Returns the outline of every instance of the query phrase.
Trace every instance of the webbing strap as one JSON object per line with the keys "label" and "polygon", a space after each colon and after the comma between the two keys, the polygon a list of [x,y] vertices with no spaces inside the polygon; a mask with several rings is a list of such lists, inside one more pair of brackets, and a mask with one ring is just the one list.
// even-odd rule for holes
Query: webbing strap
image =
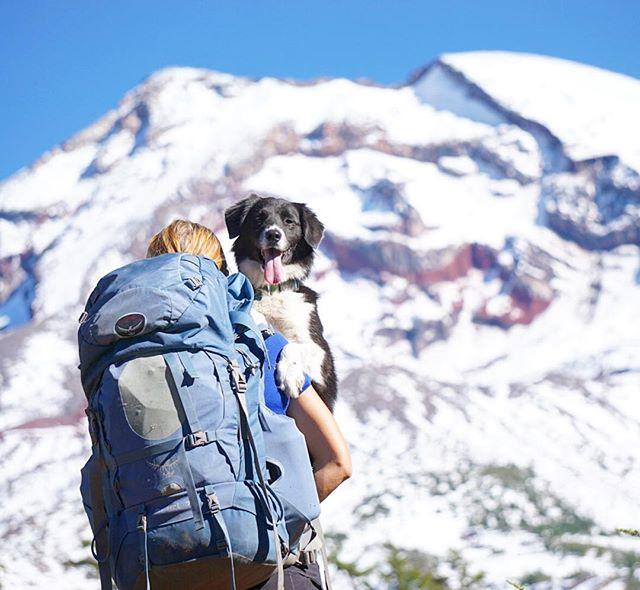
{"label": "webbing strap", "polygon": [[148,547],[147,528],[147,515],[143,512],[139,514],[137,527],[141,534],[140,540],[141,544],[140,551],[143,559],[145,576],[146,586],[146,590],[150,590],[151,588],[150,584],[149,569]]}
{"label": "webbing strap", "polygon": [[232,310],[228,312],[232,324],[236,325],[240,325],[251,331],[255,334],[255,322],[249,313],[243,311],[237,310]]}
{"label": "webbing strap", "polygon": [[248,441],[252,453],[254,466],[256,472],[264,495],[264,504],[272,525],[276,555],[277,567],[277,590],[284,590],[284,564],[281,549],[280,538],[277,529],[277,523],[269,499],[269,493],[259,461],[257,449],[250,426],[245,395],[246,388],[246,384],[237,364],[233,362],[229,364],[229,371],[232,377],[233,391],[236,397],[240,411],[240,427],[243,438]]}
{"label": "webbing strap", "polygon": [[223,535],[230,562],[230,568],[231,586],[232,590],[237,590],[236,583],[233,550],[229,533],[220,508],[214,486],[209,485],[204,488],[208,503],[209,503],[209,513],[213,516]]}
{"label": "webbing strap", "polygon": [[104,502],[102,483],[102,475],[104,472],[104,463],[98,447],[95,447],[96,452],[95,457],[96,457],[90,472],[90,489],[92,509],[92,518],[95,530],[94,537],[96,548],[96,552],[95,556],[98,562],[101,586],[101,590],[112,590],[113,586],[112,581],[109,560],[109,550],[107,517]]}
{"label": "webbing strap", "polygon": [[249,334],[249,335],[256,343],[263,353],[263,357],[270,369],[271,367],[270,360],[266,348],[262,334],[251,315],[245,311],[235,310],[231,310],[229,314],[230,319],[235,331],[237,335],[238,331],[234,328],[239,325],[245,328]]}
{"label": "webbing strap", "polygon": [[326,590],[332,590],[332,587],[329,570],[329,564],[328,555],[326,547],[326,542],[319,517],[310,523],[312,527],[317,534],[321,543],[320,551],[322,556],[324,579]]}
{"label": "webbing strap", "polygon": [[173,352],[162,355],[169,370],[175,387],[176,402],[180,404],[190,433],[192,434],[202,430],[200,426],[196,411],[190,394],[187,387],[183,387],[183,381],[185,372],[192,380],[195,376],[185,369],[185,364],[191,367],[191,361],[187,354],[183,352],[177,353]]}
{"label": "webbing strap", "polygon": [[115,463],[119,467],[143,458],[176,450],[178,446],[182,443],[182,438],[179,438],[152,445],[114,456]]}
{"label": "webbing strap", "polygon": [[[191,379],[195,378],[195,371],[186,367],[192,367],[188,354],[184,352],[173,352],[162,355],[173,379],[176,402],[181,405],[190,435],[202,432],[194,405],[187,387],[183,386],[183,380],[185,372]],[[196,530],[204,529],[204,521],[202,513],[201,504],[198,500],[195,484],[191,468],[185,453],[187,436],[178,445],[178,464],[184,481],[194,520]]]}
{"label": "webbing strap", "polygon": [[[174,438],[170,440],[158,443],[132,451],[120,454],[114,457],[115,462],[118,467],[147,457],[177,450],[178,445],[182,443],[182,438]],[[186,450],[189,450],[195,447],[205,445],[214,442],[218,440],[218,432],[215,430],[206,430],[193,433],[186,436],[184,441]]]}
{"label": "webbing strap", "polygon": [[199,501],[193,476],[190,465],[187,458],[185,450],[185,438],[181,442],[178,448],[178,465],[180,469],[182,477],[184,481],[186,490],[193,516],[195,529],[200,530],[204,528],[204,520],[202,512],[201,502]]}

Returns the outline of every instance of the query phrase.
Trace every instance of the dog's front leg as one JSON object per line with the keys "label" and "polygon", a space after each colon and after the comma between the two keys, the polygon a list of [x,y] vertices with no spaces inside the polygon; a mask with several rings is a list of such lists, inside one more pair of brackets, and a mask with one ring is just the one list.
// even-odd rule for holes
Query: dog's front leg
{"label": "dog's front leg", "polygon": [[275,376],[277,386],[283,390],[292,399],[298,398],[305,381],[305,375],[303,351],[298,343],[288,343],[282,350],[278,359]]}
{"label": "dog's front leg", "polygon": [[300,394],[306,374],[316,383],[323,384],[322,365],[325,353],[320,346],[311,341],[306,342],[290,342],[283,349],[279,358],[276,370],[276,379],[278,386],[283,388],[286,394],[293,398],[297,398]]}

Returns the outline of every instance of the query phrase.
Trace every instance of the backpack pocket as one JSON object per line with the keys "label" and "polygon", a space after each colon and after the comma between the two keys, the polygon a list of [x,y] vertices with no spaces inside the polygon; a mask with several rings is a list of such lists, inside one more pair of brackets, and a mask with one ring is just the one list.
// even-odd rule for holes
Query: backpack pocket
{"label": "backpack pocket", "polygon": [[305,438],[295,425],[295,421],[287,416],[274,413],[265,405],[261,404],[259,417],[263,432],[267,466],[271,465],[271,472],[275,478],[270,486],[283,503],[285,521],[290,541],[290,546],[294,548],[305,526],[318,517],[320,513],[320,506]]}
{"label": "backpack pocket", "polygon": [[[251,485],[241,482],[230,482],[198,489],[198,496],[201,502],[206,525],[203,529],[196,529],[188,497],[183,494],[170,498],[159,499],[121,512],[110,527],[112,548],[117,548],[112,557],[112,564],[118,586],[124,590],[134,588],[136,582],[144,573],[144,561],[145,541],[149,569],[153,576],[153,568],[182,563],[188,568],[188,562],[208,557],[226,557],[231,549],[235,560],[250,568],[253,563],[257,566],[275,566],[276,560],[272,534],[268,520],[264,512],[261,498],[257,496]],[[146,531],[140,527],[140,515],[146,516]],[[221,560],[219,566],[211,563],[210,568],[221,567],[227,568],[231,565]],[[286,531],[279,527],[281,535]]]}
{"label": "backpack pocket", "polygon": [[95,346],[110,346],[119,340],[142,336],[158,330],[165,330],[176,320],[171,299],[166,292],[160,289],[141,287],[137,287],[122,291],[111,298],[94,313],[90,315],[80,327],[79,334],[84,341]]}
{"label": "backpack pocket", "polygon": [[125,507],[182,492],[191,485],[235,480],[239,469],[240,455],[237,439],[237,416],[229,407],[231,395],[225,395],[225,384],[220,381],[213,365],[205,353],[182,352],[133,359],[119,366],[111,366],[103,379],[99,395],[104,431],[109,433],[108,447],[117,468],[116,479],[119,495]]}

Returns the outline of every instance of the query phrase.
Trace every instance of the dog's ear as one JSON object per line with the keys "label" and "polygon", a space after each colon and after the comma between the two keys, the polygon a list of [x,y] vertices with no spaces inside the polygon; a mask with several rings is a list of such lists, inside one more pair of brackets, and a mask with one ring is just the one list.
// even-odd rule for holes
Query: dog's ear
{"label": "dog's ear", "polygon": [[311,248],[316,249],[322,239],[324,232],[324,226],[320,221],[315,214],[306,204],[300,203],[295,203],[298,208],[301,220],[304,239]]}
{"label": "dog's ear", "polygon": [[232,239],[238,237],[242,225],[248,212],[261,198],[258,194],[253,193],[244,199],[226,209],[225,214],[225,220],[229,236]]}

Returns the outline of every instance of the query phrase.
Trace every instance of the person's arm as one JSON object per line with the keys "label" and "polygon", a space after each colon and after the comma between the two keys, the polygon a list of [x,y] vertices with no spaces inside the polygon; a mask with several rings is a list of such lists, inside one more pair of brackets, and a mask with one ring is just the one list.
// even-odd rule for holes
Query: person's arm
{"label": "person's arm", "polygon": [[340,484],[351,476],[352,470],[349,448],[332,414],[311,385],[296,399],[291,399],[286,413],[294,419],[298,428],[305,437],[308,449],[312,458],[315,480],[319,498],[321,502],[337,488]]}

